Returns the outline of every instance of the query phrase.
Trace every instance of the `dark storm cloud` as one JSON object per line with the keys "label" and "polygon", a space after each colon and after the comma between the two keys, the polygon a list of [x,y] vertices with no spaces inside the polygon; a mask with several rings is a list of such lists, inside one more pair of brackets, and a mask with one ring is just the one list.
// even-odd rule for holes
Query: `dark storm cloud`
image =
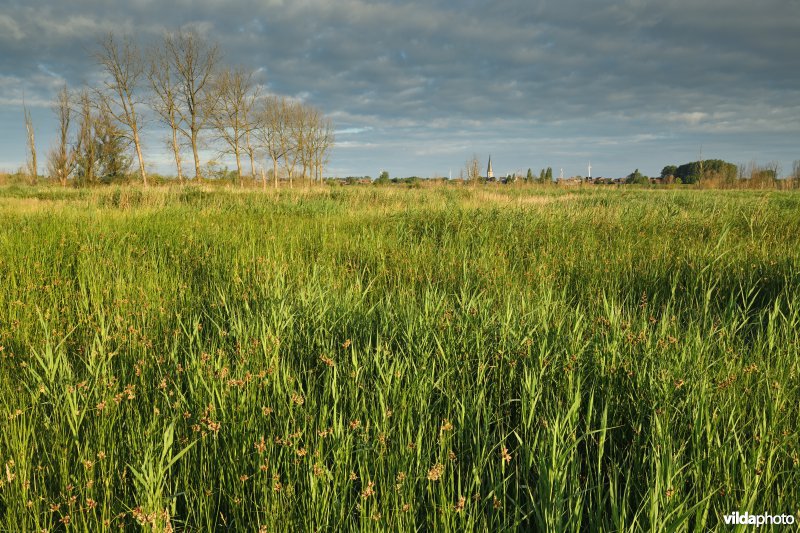
{"label": "dark storm cloud", "polygon": [[[510,170],[530,165],[573,165],[568,172],[582,173],[585,159],[608,160],[609,173],[620,173],[632,164],[655,172],[664,164],[694,157],[700,144],[719,147],[718,157],[758,157],[761,152],[786,162],[798,157],[784,138],[800,133],[800,2],[793,0],[715,0],[609,1],[587,2],[440,0],[411,2],[354,0],[132,1],[110,3],[99,0],[52,2],[8,2],[0,14],[0,114],[10,116],[24,94],[32,105],[45,106],[63,80],[75,85],[98,79],[87,53],[103,32],[134,33],[144,41],[155,40],[164,30],[192,26],[221,42],[228,61],[257,68],[268,90],[313,102],[335,118],[340,133],[333,165],[338,172],[375,173],[378,166],[391,165],[400,173],[433,174],[459,165],[474,152],[501,154]],[[0,151],[0,163],[21,160],[21,156]],[[21,121],[3,130],[20,129]]]}

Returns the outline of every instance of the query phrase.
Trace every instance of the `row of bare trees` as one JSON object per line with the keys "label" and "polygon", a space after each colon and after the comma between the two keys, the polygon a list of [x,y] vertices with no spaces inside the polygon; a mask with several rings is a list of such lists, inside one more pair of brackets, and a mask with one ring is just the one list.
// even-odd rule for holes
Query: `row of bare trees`
{"label": "row of bare trees", "polygon": [[[53,107],[58,127],[56,140],[46,159],[50,176],[66,186],[70,178],[90,183],[109,173],[124,173],[136,160],[140,181],[147,186],[148,179],[142,142],[145,116],[151,109],[169,134],[165,140],[173,155],[178,181],[184,182],[185,151],[190,148],[195,178],[203,177],[200,152],[207,144],[218,149],[220,156],[229,155],[236,163],[236,179],[243,184],[245,161],[249,161],[249,176],[267,185],[267,163],[276,188],[282,174],[292,186],[296,179],[320,181],[334,142],[333,122],[312,106],[286,97],[262,94],[251,70],[223,65],[219,46],[190,31],[179,31],[165,35],[161,42],[144,51],[131,39],[118,40],[111,32],[100,41],[94,59],[105,75],[102,87],[82,90],[73,96],[65,85],[56,96]],[[32,121],[25,108],[31,174],[37,175]]]}

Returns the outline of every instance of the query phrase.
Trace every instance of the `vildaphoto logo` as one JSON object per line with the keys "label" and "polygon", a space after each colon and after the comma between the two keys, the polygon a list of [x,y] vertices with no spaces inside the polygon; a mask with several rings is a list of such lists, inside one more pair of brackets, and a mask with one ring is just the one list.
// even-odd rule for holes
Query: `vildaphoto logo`
{"label": "vildaphoto logo", "polygon": [[791,525],[795,524],[795,516],[789,515],[752,514],[748,512],[743,513],[735,512],[723,516],[725,525],[752,525],[758,527],[765,525]]}

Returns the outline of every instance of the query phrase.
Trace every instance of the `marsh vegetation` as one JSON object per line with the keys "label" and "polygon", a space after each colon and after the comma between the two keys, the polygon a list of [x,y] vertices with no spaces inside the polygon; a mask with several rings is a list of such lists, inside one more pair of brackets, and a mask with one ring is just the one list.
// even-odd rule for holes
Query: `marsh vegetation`
{"label": "marsh vegetation", "polygon": [[162,530],[503,530],[711,530],[732,510],[797,514],[800,500],[800,387],[800,197],[797,193],[529,188],[318,188],[252,192],[187,186],[143,189],[0,188],[0,530],[151,528]]}

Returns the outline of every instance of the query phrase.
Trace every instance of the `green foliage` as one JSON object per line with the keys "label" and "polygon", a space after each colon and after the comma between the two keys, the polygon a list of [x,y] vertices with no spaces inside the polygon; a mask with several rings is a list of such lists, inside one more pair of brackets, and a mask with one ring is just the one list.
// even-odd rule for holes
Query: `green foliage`
{"label": "green foliage", "polygon": [[422,178],[415,176],[409,176],[411,177],[399,178],[400,177],[391,178],[391,183],[399,184],[403,184],[408,186],[412,188],[420,188],[422,183]]}
{"label": "green foliage", "polygon": [[649,178],[641,173],[637,168],[633,173],[629,174],[626,178],[626,183],[631,184],[635,184],[642,185],[650,183]]}
{"label": "green foliage", "polygon": [[302,531],[653,531],[720,530],[722,515],[734,511],[795,513],[800,496],[800,383],[800,192],[587,189],[446,187],[424,189],[353,187],[248,192],[192,187],[83,189],[0,187],[0,531],[160,529]]}
{"label": "green foliage", "polygon": [[203,178],[207,180],[223,181],[233,183],[238,183],[238,176],[236,170],[229,169],[227,165],[222,165],[218,160],[209,160],[203,168]]}
{"label": "green foliage", "polygon": [[120,128],[110,117],[101,117],[95,124],[95,138],[97,158],[97,174],[101,182],[108,183],[126,179],[132,165],[132,159],[128,152],[130,144]]}
{"label": "green foliage", "polygon": [[666,165],[662,170],[659,176],[663,179],[667,178],[671,176],[673,177],[677,176],[678,167],[674,165]]}
{"label": "green foliage", "polygon": [[673,175],[681,179],[683,183],[689,184],[701,181],[704,176],[712,176],[735,177],[738,173],[738,167],[731,163],[716,159],[697,161],[678,166]]}
{"label": "green foliage", "polygon": [[386,171],[382,171],[379,176],[373,183],[376,185],[387,185],[391,183],[390,176],[389,178],[389,173]]}

